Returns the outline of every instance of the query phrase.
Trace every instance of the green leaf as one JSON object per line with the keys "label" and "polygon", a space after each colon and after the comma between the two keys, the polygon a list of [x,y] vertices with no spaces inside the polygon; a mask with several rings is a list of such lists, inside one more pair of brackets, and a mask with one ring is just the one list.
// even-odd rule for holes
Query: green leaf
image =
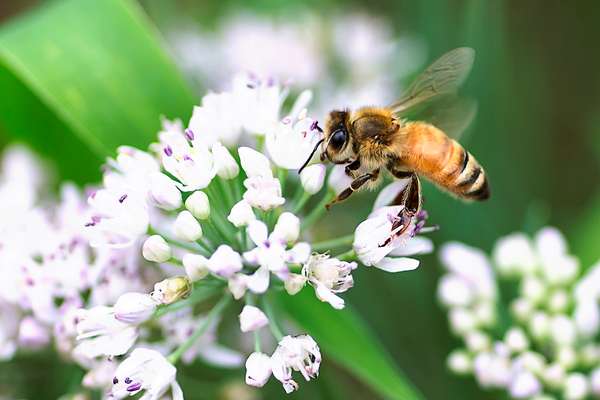
{"label": "green leaf", "polygon": [[325,364],[329,358],[342,366],[386,399],[397,399],[402,400],[419,399],[423,397],[408,380],[394,363],[380,343],[378,339],[358,314],[348,305],[341,311],[335,310],[328,304],[317,300],[311,290],[306,289],[294,296],[284,295],[279,296],[279,303],[293,320],[315,339],[321,348]]}
{"label": "green leaf", "polygon": [[0,101],[0,125],[14,138],[25,140],[57,161],[63,177],[83,181],[98,176],[98,167],[105,157],[113,154],[117,146],[126,144],[144,148],[152,141],[160,127],[160,116],[188,118],[195,100],[177,69],[167,55],[156,32],[136,3],[126,0],[67,0],[50,2],[31,13],[0,28],[0,87],[4,88]]}

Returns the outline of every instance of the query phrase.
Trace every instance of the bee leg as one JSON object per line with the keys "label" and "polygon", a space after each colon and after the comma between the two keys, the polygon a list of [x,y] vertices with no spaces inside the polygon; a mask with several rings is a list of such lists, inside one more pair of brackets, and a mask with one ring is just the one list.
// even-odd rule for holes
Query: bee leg
{"label": "bee leg", "polygon": [[390,243],[395,238],[401,235],[410,227],[414,217],[418,215],[421,207],[421,191],[420,182],[417,175],[413,173],[411,173],[409,184],[397,195],[393,202],[394,205],[403,205],[404,207],[400,211],[392,225],[391,230],[392,234],[378,247],[384,247]]}
{"label": "bee leg", "polygon": [[345,172],[347,176],[353,177],[353,171],[355,171],[359,169],[361,164],[360,161],[360,159],[357,159],[353,161],[345,167]]}
{"label": "bee leg", "polygon": [[373,181],[377,179],[379,175],[379,169],[374,170],[374,171],[366,173],[358,177],[351,182],[350,186],[337,195],[338,196],[325,206],[328,211],[332,205],[343,201],[347,199],[351,194],[359,189],[366,183],[371,180]]}

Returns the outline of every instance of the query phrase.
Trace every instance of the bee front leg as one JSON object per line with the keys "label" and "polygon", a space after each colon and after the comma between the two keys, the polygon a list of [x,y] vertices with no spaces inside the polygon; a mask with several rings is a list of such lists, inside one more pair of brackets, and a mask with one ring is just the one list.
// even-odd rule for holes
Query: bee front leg
{"label": "bee front leg", "polygon": [[361,165],[360,159],[357,158],[357,159],[353,161],[345,167],[345,172],[347,176],[354,177],[353,172],[359,169]]}
{"label": "bee front leg", "polygon": [[359,176],[351,182],[350,186],[337,195],[338,196],[325,206],[328,211],[332,205],[341,202],[345,200],[354,192],[360,189],[363,185],[369,181],[374,181],[378,178],[379,174],[379,169],[364,174]]}

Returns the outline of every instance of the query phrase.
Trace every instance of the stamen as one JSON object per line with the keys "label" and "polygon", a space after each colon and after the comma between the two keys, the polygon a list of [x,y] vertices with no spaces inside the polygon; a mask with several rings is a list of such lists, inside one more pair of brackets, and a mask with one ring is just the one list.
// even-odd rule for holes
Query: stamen
{"label": "stamen", "polygon": [[165,155],[170,156],[168,157],[172,156],[173,152],[172,148],[170,146],[166,146],[166,148],[165,146],[163,150],[165,154]]}
{"label": "stamen", "polygon": [[193,141],[195,136],[194,137],[194,133],[191,129],[187,129],[185,130],[185,134],[186,138],[190,141]]}
{"label": "stamen", "polygon": [[127,194],[123,194],[119,199],[119,201],[118,199],[119,203],[123,203],[128,196]]}
{"label": "stamen", "polygon": [[126,390],[129,392],[134,392],[140,390],[142,385],[138,382],[135,383],[127,387]]}

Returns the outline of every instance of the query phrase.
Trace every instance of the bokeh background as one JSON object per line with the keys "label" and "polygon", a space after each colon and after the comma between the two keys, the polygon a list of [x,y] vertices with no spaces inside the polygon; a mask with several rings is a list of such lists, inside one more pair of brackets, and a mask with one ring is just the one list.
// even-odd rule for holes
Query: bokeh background
{"label": "bokeh background", "polygon": [[[600,244],[600,56],[596,47],[600,33],[600,7],[595,1],[417,1],[265,0],[141,1],[133,4],[152,29],[143,32],[126,16],[99,14],[106,8],[91,0],[61,2],[3,0],[0,4],[0,146],[16,141],[25,141],[43,155],[58,178],[84,183],[97,181],[102,158],[85,146],[85,135],[101,135],[95,146],[109,156],[119,142],[145,146],[159,126],[159,114],[188,120],[192,107],[206,90],[222,88],[236,70],[254,69],[292,79],[297,89],[315,89],[315,107],[321,115],[330,107],[392,100],[422,67],[442,53],[458,46],[472,46],[477,52],[476,63],[462,93],[479,101],[478,115],[462,141],[486,168],[492,184],[492,199],[484,204],[466,205],[425,184],[425,199],[432,221],[442,227],[433,237],[437,245],[454,239],[488,250],[499,236],[518,230],[531,233],[548,223],[561,228],[585,267],[596,260]],[[423,258],[422,267],[414,272],[392,276],[375,270],[356,276],[356,287],[345,297],[363,316],[395,362],[427,399],[474,399],[501,398],[498,393],[481,391],[471,380],[454,377],[446,370],[445,357],[456,344],[447,329],[446,316],[436,302],[435,289],[441,270],[435,254]],[[0,390],[18,398],[52,399],[77,385],[83,374],[77,368],[61,363],[53,353],[20,356],[13,362],[0,366]],[[281,388],[272,383],[263,391],[240,392],[231,382],[241,381],[241,372],[220,371],[197,364],[179,373],[188,399],[238,398],[282,398]],[[379,397],[339,367],[326,363],[318,380],[305,385],[290,398],[323,399],[362,399]],[[325,237],[352,230],[368,213],[374,194],[362,194],[329,213],[316,228],[314,236]],[[157,55],[131,41],[131,33],[158,41],[164,52]],[[71,53],[61,53],[53,43],[64,40],[70,44]],[[81,3],[51,13],[52,3]],[[123,115],[134,114],[139,124],[123,125]],[[82,128],[72,116],[78,111],[90,125]],[[111,53],[112,43],[118,43],[119,54]],[[267,49],[282,57],[267,57]],[[84,91],[69,91],[70,84]]]}

